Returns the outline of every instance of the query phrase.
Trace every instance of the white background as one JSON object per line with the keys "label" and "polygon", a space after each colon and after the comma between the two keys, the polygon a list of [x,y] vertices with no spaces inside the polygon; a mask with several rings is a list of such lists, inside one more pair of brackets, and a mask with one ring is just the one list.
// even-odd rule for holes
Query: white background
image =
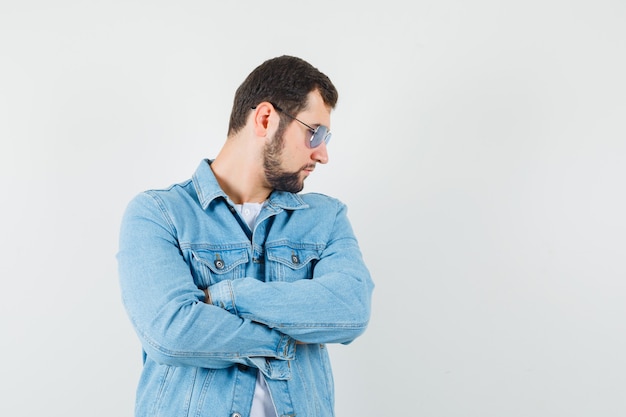
{"label": "white background", "polygon": [[376,285],[370,329],[350,346],[333,346],[338,416],[522,417],[626,416],[626,220],[626,3],[620,0],[570,1],[399,1],[370,2],[310,1],[15,1],[0,2],[0,174],[2,188],[0,250],[1,416],[131,416],[140,364],[140,347],[120,302],[115,256],[121,212],[135,193],[188,179],[202,157],[215,157],[224,140],[234,91],[248,73],[265,59],[283,54],[299,55],[330,76],[341,94],[333,117],[329,164],[316,170],[305,189],[326,192],[345,201]]}

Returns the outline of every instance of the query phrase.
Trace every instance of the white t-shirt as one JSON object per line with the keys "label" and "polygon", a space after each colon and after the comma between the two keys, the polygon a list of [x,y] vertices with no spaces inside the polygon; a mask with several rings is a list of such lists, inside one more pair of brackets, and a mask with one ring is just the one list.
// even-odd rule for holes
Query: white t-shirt
{"label": "white t-shirt", "polygon": [[[251,417],[277,417],[276,410],[271,398],[271,395],[264,377],[260,371],[257,374],[255,389],[250,416]],[[251,230],[253,230],[258,216],[264,204],[263,202],[261,203],[247,203],[234,205],[239,213],[247,223]]]}

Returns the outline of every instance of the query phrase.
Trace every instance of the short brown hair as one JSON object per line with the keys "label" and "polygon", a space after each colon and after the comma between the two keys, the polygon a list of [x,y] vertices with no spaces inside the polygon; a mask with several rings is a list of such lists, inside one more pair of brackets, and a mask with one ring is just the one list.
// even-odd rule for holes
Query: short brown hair
{"label": "short brown hair", "polygon": [[265,61],[251,72],[237,90],[235,95],[229,123],[228,134],[233,134],[240,130],[245,124],[250,110],[260,103],[266,101],[278,106],[287,113],[297,114],[307,106],[307,97],[310,92],[318,90],[325,104],[331,109],[335,107],[338,99],[338,93],[335,87],[328,77],[303,59],[291,56],[284,55]]}

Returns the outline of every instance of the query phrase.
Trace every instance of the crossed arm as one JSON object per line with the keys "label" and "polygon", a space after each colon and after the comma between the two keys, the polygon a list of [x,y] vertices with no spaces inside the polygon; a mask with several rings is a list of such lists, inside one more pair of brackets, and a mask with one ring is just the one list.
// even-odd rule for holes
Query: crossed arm
{"label": "crossed arm", "polygon": [[[146,353],[158,362],[212,368],[224,368],[236,363],[258,366],[267,360],[289,361],[294,358],[296,340],[305,343],[348,343],[364,331],[369,318],[371,293],[373,286],[344,213],[339,210],[336,233],[316,265],[313,279],[290,282],[264,282],[251,278],[221,281],[205,290],[198,290],[190,274],[189,267],[181,255],[175,231],[159,207],[149,196],[141,195],[130,204],[122,223],[118,256],[121,288],[125,306]],[[258,300],[271,300],[271,308]]]}

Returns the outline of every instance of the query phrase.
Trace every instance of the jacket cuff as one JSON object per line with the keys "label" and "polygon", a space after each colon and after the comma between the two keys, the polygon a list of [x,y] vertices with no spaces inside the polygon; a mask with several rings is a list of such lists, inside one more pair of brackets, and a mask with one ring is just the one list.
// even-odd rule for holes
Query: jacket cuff
{"label": "jacket cuff", "polygon": [[266,378],[274,380],[289,380],[291,377],[291,367],[289,361],[295,358],[295,351],[296,341],[288,336],[283,336],[279,344],[276,358],[264,357],[255,357],[249,358],[253,365],[259,369]]}
{"label": "jacket cuff", "polygon": [[284,361],[276,359],[264,357],[254,357],[249,359],[252,364],[259,369],[259,370],[266,378],[274,380],[287,380],[291,379],[291,368],[288,361]]}
{"label": "jacket cuff", "polygon": [[234,293],[232,289],[231,280],[225,280],[212,285],[208,289],[210,294],[211,304],[215,306],[219,307],[232,313],[237,314],[234,297]]}

